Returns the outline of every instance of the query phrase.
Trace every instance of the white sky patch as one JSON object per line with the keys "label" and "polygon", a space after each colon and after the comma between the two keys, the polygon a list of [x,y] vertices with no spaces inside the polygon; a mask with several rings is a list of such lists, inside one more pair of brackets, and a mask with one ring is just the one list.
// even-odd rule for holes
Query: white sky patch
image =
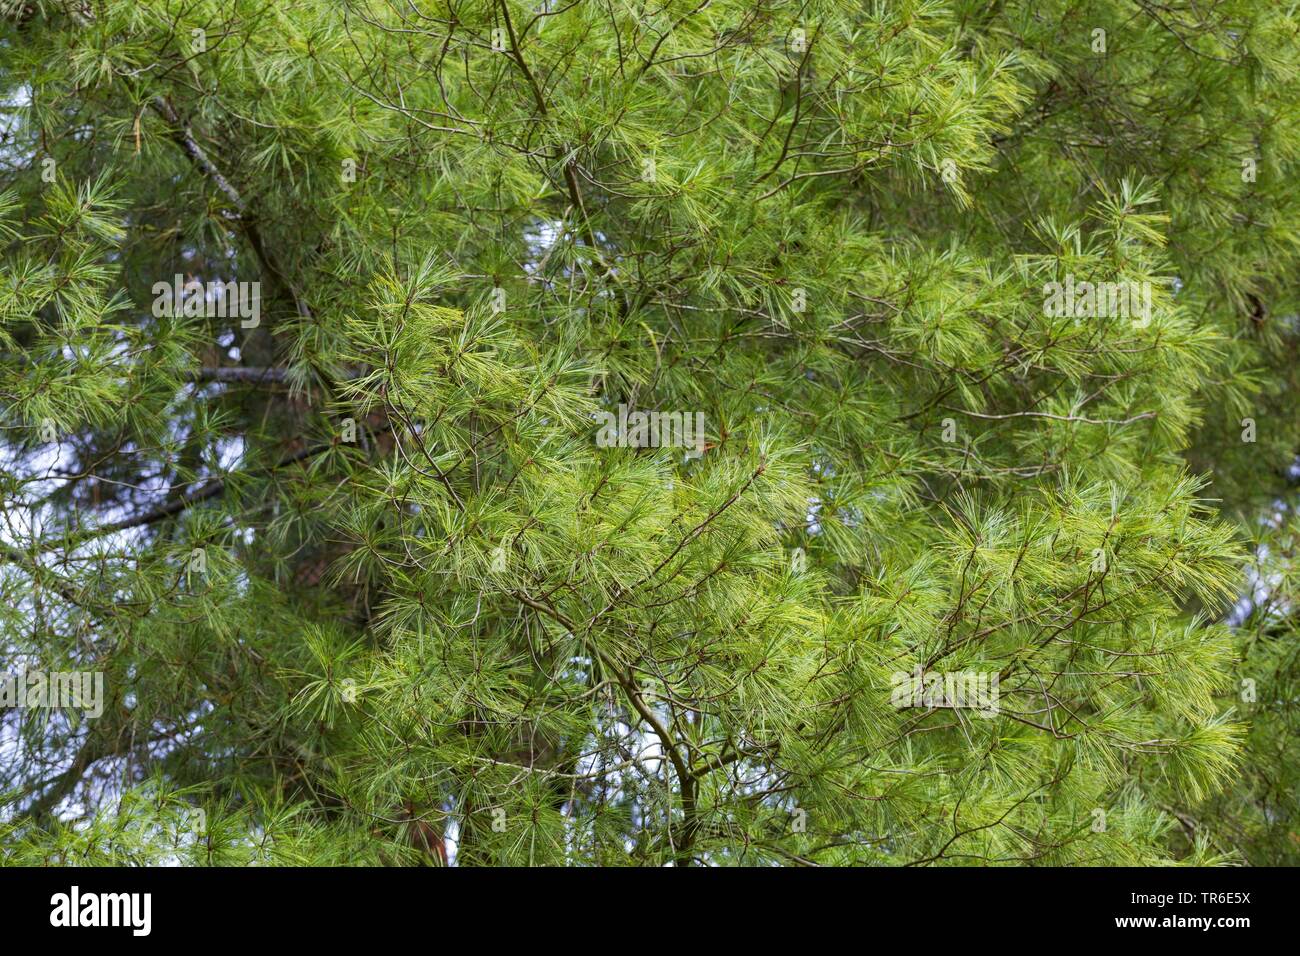
{"label": "white sky patch", "polygon": [[32,90],[29,84],[23,84],[6,92],[0,106],[0,163],[20,168],[30,167],[36,155],[35,139],[24,135],[26,112],[32,101]]}

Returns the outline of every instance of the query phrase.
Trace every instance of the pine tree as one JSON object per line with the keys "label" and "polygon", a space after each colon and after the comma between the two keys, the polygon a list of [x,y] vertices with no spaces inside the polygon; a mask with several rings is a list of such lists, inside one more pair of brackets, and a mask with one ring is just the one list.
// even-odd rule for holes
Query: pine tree
{"label": "pine tree", "polygon": [[[0,424],[3,428],[0,647],[3,670],[102,674],[103,710],[14,706],[0,714],[0,860],[593,865],[1132,864],[1297,860],[1294,759],[1295,634],[1286,609],[1240,629],[1225,614],[1243,584],[1252,526],[1300,444],[1295,378],[1300,58],[1295,11],[1232,0],[1173,6],[1111,2],[589,2],[310,0],[36,0],[7,4],[1,41]],[[1283,674],[1248,708],[1237,700],[1245,672]]]}

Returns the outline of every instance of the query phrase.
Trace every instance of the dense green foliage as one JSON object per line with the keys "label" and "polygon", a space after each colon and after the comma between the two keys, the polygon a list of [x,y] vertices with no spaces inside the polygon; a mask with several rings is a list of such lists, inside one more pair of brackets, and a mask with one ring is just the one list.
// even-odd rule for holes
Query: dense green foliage
{"label": "dense green foliage", "polygon": [[[395,863],[524,864],[1121,864],[1297,861],[1296,642],[1288,543],[1260,553],[1275,591],[1236,629],[1225,614],[1246,584],[1250,540],[1300,445],[1294,381],[1300,226],[1300,15],[1252,2],[676,2],[465,0],[37,0],[9,5],[0,40],[0,224],[1,670],[103,671],[104,714],[12,708],[0,726],[0,860]],[[704,416],[701,447],[601,447],[595,419],[618,408]],[[998,675],[996,714],[949,706],[895,707],[897,673]],[[260,282],[258,321],[156,308],[155,282]],[[1125,282],[1149,292],[1150,316],[1056,314],[1046,284]]]}

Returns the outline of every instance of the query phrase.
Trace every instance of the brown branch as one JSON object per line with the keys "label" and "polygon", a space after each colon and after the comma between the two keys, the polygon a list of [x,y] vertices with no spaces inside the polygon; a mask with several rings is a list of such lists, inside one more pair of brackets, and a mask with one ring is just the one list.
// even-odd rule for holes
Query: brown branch
{"label": "brown branch", "polygon": [[166,98],[157,95],[150,100],[151,108],[172,127],[171,136],[201,173],[212,181],[234,209],[226,215],[241,227],[264,271],[287,290],[299,315],[304,318],[311,318],[313,313],[286,274],[267,251],[255,219],[249,215],[247,205],[242,195],[213,162],[193,136],[188,122],[184,121]]}
{"label": "brown branch", "polygon": [[273,383],[282,383],[288,381],[289,369],[270,367],[205,367],[189,374],[189,380],[199,382],[244,383],[250,384]]}

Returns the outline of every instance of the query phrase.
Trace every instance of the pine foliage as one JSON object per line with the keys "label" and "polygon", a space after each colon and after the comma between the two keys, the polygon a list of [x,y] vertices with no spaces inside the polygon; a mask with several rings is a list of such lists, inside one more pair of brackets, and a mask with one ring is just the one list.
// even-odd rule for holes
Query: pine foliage
{"label": "pine foliage", "polygon": [[[1287,7],[1230,0],[1170,6],[1113,2],[588,2],[316,0],[34,0],[8,5],[0,42],[0,423],[3,427],[0,667],[104,673],[103,715],[32,708],[4,712],[0,749],[0,860],[96,863],[581,865],[1130,864],[1295,861],[1295,652],[1289,601],[1252,631],[1224,617],[1244,581],[1251,525],[1300,444],[1293,408],[1300,223],[1300,18]],[[682,447],[602,447],[596,425],[623,410],[703,416],[703,441]],[[995,674],[997,713],[897,703],[898,674]],[[156,282],[258,282],[258,318],[156,308]],[[1045,289],[1068,280],[1148,289],[1150,316],[1059,314]],[[1254,706],[1237,701],[1241,679],[1264,674]]]}

